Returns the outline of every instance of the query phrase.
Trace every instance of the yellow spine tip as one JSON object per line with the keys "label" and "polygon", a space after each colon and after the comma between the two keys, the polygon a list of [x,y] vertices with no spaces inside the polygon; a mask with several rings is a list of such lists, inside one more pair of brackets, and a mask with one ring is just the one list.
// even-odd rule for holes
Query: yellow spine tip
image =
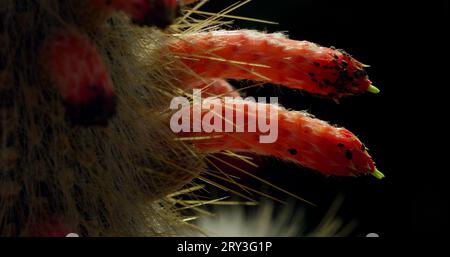
{"label": "yellow spine tip", "polygon": [[378,179],[382,179],[386,176],[384,174],[377,169],[375,168],[374,172],[371,174]]}
{"label": "yellow spine tip", "polygon": [[370,85],[367,89],[367,91],[374,94],[378,94],[380,91],[378,88],[373,85]]}

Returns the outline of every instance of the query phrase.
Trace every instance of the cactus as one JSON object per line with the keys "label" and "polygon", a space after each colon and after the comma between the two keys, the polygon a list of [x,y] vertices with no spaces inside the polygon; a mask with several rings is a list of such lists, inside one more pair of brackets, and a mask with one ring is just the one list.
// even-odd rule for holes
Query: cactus
{"label": "cactus", "polygon": [[[164,31],[174,20],[182,4],[174,0],[93,1],[87,0],[6,0],[0,2],[0,236],[61,235],[74,232],[87,236],[103,236],[173,235],[186,226],[164,196],[182,188],[205,170],[206,164],[202,154],[210,152],[189,141],[178,140],[168,126],[168,107],[172,98],[186,93],[188,89],[214,84],[210,94],[236,94],[224,79],[232,78],[261,80],[304,89],[334,98],[366,91],[376,92],[363,70],[364,66],[344,52],[288,39],[275,35],[244,31],[240,33],[215,32],[201,34],[207,25],[197,26],[184,16],[181,23]],[[202,37],[218,40],[202,49],[220,42],[226,43],[230,34],[247,41],[241,43],[243,60],[227,60],[238,56],[221,56],[194,62],[188,56],[198,54],[188,41],[199,40],[209,44]],[[353,158],[365,160],[364,164],[358,163],[356,173],[370,173],[381,177],[361,142],[354,137],[350,137],[350,149],[339,149],[340,141],[317,135],[322,143],[315,145],[325,151],[333,143],[333,153],[340,153],[339,163],[346,167],[353,163],[347,151],[353,151]],[[273,60],[279,60],[282,65],[271,70],[239,68],[253,57],[256,67],[266,66]],[[294,66],[286,57],[293,54],[302,65]],[[274,151],[261,152],[259,148],[250,146],[246,150],[271,155]],[[224,52],[232,53],[233,45],[225,44]],[[266,47],[254,53],[252,48],[255,44]],[[286,43],[295,53],[282,52]],[[286,132],[298,128],[286,123]],[[290,77],[291,73],[304,69],[297,77]],[[287,115],[304,115],[282,109]],[[230,68],[227,74],[220,72],[220,67]],[[241,35],[256,35],[258,39],[245,38]],[[348,175],[341,172],[327,172],[327,174]],[[326,155],[317,156],[326,164]],[[207,20],[210,24],[213,29],[217,24]],[[294,152],[288,148],[289,159]],[[267,59],[259,55],[266,51]],[[344,135],[352,135],[346,130],[342,130]],[[303,159],[299,164],[308,165]],[[295,50],[296,45],[304,48]],[[338,69],[333,73],[334,64]],[[287,155],[274,155],[283,158]],[[309,165],[320,170],[319,166]],[[184,1],[188,4],[196,1]]]}

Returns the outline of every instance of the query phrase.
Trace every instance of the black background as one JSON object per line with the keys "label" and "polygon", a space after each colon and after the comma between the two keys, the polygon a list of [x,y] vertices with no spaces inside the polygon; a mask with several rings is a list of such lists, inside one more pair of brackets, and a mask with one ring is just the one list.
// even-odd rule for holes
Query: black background
{"label": "black background", "polygon": [[[368,70],[371,80],[382,92],[377,95],[366,94],[343,99],[339,105],[330,100],[322,99],[288,89],[271,86],[250,90],[249,95],[278,95],[283,106],[300,110],[307,110],[319,118],[349,128],[367,145],[379,168],[387,177],[380,181],[372,177],[354,178],[326,178],[314,172],[275,160],[264,159],[265,166],[259,175],[319,205],[315,208],[309,207],[313,217],[321,217],[338,194],[346,196],[339,215],[351,220],[356,220],[360,223],[353,235],[358,237],[374,231],[384,237],[432,236],[447,233],[449,221],[449,192],[447,154],[448,129],[446,124],[448,116],[445,112],[448,100],[444,99],[448,85],[448,63],[449,1],[367,1],[281,0],[275,1],[255,0],[231,14],[270,20],[279,22],[279,25],[268,25],[242,21],[235,22],[231,28],[250,28],[271,32],[286,31],[292,39],[313,41],[325,46],[333,46],[344,49],[362,62],[372,66]],[[219,11],[235,1],[221,0],[211,0],[203,10]]]}

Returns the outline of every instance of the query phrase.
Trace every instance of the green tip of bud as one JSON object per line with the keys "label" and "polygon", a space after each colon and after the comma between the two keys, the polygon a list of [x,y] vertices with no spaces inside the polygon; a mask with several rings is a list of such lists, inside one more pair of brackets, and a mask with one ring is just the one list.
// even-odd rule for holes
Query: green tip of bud
{"label": "green tip of bud", "polygon": [[378,94],[380,91],[378,88],[372,85],[370,85],[367,89],[367,91],[374,94]]}
{"label": "green tip of bud", "polygon": [[382,179],[386,176],[384,174],[377,169],[375,167],[375,171],[371,174],[378,179]]}

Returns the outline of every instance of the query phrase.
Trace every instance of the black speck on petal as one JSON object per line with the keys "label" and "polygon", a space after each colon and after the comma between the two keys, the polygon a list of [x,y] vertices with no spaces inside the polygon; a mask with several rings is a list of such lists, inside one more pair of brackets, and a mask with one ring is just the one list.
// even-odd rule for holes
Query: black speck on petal
{"label": "black speck on petal", "polygon": [[345,156],[348,160],[352,160],[353,156],[352,152],[350,150],[346,150],[345,152]]}
{"label": "black speck on petal", "polygon": [[299,152],[295,149],[288,149],[288,151],[291,155],[295,155]]}

